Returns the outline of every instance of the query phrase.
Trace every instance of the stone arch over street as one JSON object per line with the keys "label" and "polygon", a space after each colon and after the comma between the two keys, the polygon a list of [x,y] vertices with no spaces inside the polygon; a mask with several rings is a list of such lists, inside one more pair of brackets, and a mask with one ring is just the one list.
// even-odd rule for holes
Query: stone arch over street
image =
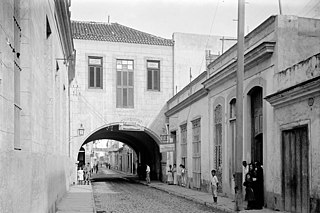
{"label": "stone arch over street", "polygon": [[88,143],[92,142],[96,140],[109,139],[119,141],[127,145],[133,149],[137,155],[138,163],[141,163],[143,165],[148,164],[151,169],[151,179],[160,180],[162,176],[161,167],[161,156],[159,148],[160,138],[150,129],[146,127],[136,124],[130,124],[119,122],[117,123],[113,123],[107,124],[96,129],[89,134],[78,145],[78,150],[80,150],[82,146]]}

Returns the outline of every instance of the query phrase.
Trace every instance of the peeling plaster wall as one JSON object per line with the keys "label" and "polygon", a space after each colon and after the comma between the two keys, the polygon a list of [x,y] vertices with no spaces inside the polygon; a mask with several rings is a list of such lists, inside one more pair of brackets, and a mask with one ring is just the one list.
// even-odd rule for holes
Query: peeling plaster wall
{"label": "peeling plaster wall", "polygon": [[[308,125],[309,155],[309,178],[310,202],[311,212],[318,212],[320,209],[320,159],[320,102],[320,88],[318,91],[307,95],[303,95],[298,98],[293,99],[289,97],[289,101],[283,104],[274,107],[274,124],[272,128],[272,142],[273,140],[272,152],[275,159],[281,159],[274,162],[274,169],[270,171],[271,182],[273,187],[268,189],[268,194],[267,198],[268,205],[276,209],[283,209],[283,201],[281,200],[282,186],[282,180],[281,171],[282,165],[281,141],[282,129],[289,129],[303,125]],[[278,73],[274,76],[275,88],[277,91],[285,89],[314,78],[320,76],[319,71],[319,53],[286,69]],[[309,98],[313,98],[313,104],[309,103]],[[297,91],[301,90],[303,88],[297,88]]]}

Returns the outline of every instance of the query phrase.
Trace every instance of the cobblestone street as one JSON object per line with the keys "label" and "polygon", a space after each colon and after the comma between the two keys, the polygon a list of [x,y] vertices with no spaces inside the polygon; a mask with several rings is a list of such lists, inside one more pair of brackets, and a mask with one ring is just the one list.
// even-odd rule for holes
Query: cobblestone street
{"label": "cobblestone street", "polygon": [[174,196],[162,191],[137,183],[133,183],[115,175],[106,175],[106,179],[101,176],[103,175],[99,175],[100,180],[92,183],[95,203],[97,212],[116,213],[126,213],[163,212],[177,213],[180,212],[200,213],[205,212],[214,212],[211,208],[185,199]]}

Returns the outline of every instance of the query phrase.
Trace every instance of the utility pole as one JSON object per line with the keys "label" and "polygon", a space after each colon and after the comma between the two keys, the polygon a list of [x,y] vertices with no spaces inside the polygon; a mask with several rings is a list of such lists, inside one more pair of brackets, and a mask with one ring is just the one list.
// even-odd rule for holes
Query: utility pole
{"label": "utility pole", "polygon": [[243,148],[243,90],[244,68],[244,26],[245,0],[238,0],[238,21],[237,40],[238,38],[237,47],[237,75],[236,110],[236,146],[235,159],[236,163],[235,167],[235,185],[237,189],[236,196],[236,211],[242,210],[243,201],[242,178],[242,170]]}
{"label": "utility pole", "polygon": [[279,6],[279,12],[281,16],[282,14],[282,9],[281,0],[278,0]]}

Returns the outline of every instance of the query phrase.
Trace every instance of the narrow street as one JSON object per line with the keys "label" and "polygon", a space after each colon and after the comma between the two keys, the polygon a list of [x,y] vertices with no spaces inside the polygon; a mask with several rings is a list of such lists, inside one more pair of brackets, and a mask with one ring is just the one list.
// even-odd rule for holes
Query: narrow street
{"label": "narrow street", "polygon": [[176,213],[181,212],[199,213],[206,212],[214,212],[211,208],[167,193],[132,181],[130,177],[125,177],[110,170],[104,170],[93,176],[94,180],[92,183],[93,193],[97,212],[118,213],[125,213],[164,212]]}

